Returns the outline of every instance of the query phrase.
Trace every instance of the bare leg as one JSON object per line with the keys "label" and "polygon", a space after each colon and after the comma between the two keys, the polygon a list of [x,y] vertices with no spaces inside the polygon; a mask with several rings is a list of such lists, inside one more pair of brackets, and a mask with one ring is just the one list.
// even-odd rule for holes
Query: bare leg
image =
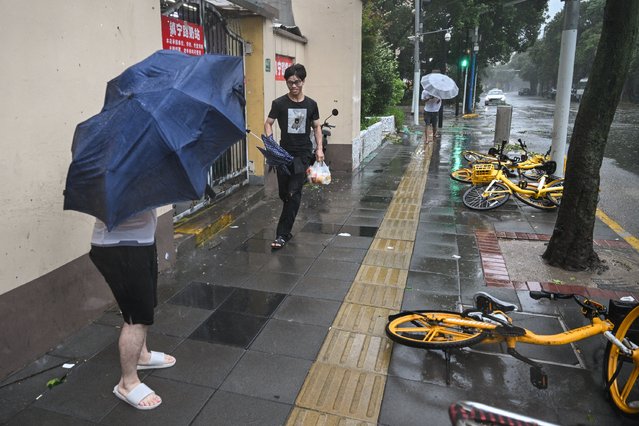
{"label": "bare leg", "polygon": [[[146,335],[148,326],[140,324],[132,324],[124,323],[122,329],[119,340],[120,361],[122,373],[121,379],[118,386],[121,394],[126,395],[134,389],[140,382],[137,371],[137,363],[140,358],[143,346],[145,348]],[[142,400],[138,405],[145,406],[151,406],[156,405],[161,402],[161,398],[155,394],[151,394]]]}

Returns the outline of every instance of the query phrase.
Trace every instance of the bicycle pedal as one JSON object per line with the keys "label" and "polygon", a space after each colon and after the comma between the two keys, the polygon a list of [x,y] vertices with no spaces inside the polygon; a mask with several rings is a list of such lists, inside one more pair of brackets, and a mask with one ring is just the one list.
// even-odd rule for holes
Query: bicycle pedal
{"label": "bicycle pedal", "polygon": [[533,385],[534,386],[539,389],[546,389],[548,386],[548,377],[540,368],[532,367],[530,369],[530,380]]}

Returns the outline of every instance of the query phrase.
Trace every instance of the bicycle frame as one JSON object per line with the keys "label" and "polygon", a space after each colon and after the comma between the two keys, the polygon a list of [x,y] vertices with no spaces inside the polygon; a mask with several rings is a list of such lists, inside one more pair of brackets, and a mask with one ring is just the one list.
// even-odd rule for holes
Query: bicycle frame
{"label": "bicycle frame", "polygon": [[[506,342],[509,348],[515,348],[517,342],[537,345],[552,346],[557,346],[572,343],[600,334],[604,334],[613,330],[614,326],[610,321],[597,318],[593,318],[591,324],[582,327],[551,335],[539,335],[534,333],[529,330],[525,330],[525,335],[508,337],[493,333],[481,342],[484,343],[495,343]],[[456,326],[474,328],[489,331],[494,331],[500,326],[490,322],[470,319],[445,318],[440,320],[443,323]],[[496,311],[493,313],[502,315],[509,319],[502,311]],[[434,320],[427,315],[424,316]]]}
{"label": "bicycle frame", "polygon": [[544,198],[549,193],[563,193],[563,186],[551,186],[549,185],[556,181],[552,181],[547,185],[546,183],[547,175],[542,176],[542,177],[536,185],[537,189],[536,190],[526,189],[522,188],[514,183],[504,174],[502,170],[498,170],[497,174],[485,190],[483,196],[486,198],[497,195],[501,193],[505,193],[505,191],[492,189],[494,183],[499,182],[504,184],[509,189],[508,193],[518,192],[518,193],[531,196],[535,198]]}

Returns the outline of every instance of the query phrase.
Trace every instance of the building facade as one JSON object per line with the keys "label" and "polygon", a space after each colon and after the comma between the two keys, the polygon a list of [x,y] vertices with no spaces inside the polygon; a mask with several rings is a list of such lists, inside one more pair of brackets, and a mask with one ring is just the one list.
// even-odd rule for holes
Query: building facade
{"label": "building facade", "polygon": [[[6,13],[0,31],[5,59],[0,78],[0,122],[3,157],[0,172],[3,182],[0,194],[6,207],[2,210],[2,258],[0,272],[0,322],[8,325],[0,333],[0,378],[18,369],[40,356],[73,332],[88,324],[114,303],[110,291],[88,258],[94,217],[63,209],[63,191],[71,155],[71,143],[76,125],[101,111],[107,82],[127,68],[162,48],[162,14],[167,2],[156,0],[69,0],[62,5],[42,0],[32,1],[29,13],[0,0]],[[304,90],[318,102],[322,120],[335,108],[339,109],[327,158],[334,169],[351,171],[352,167],[350,146],[359,133],[359,116],[361,21],[361,0],[294,0],[290,1],[206,0],[231,22],[244,43],[247,106],[246,110],[247,126],[254,134],[261,134],[272,99],[287,92],[285,81],[278,79],[278,60],[303,63],[310,73]],[[159,225],[156,235],[161,269],[168,270],[177,256],[173,235],[173,207],[159,208]],[[245,144],[250,178],[259,184],[265,175],[264,159],[255,146],[261,142],[250,136]],[[283,18],[290,26],[279,21],[281,8]]]}

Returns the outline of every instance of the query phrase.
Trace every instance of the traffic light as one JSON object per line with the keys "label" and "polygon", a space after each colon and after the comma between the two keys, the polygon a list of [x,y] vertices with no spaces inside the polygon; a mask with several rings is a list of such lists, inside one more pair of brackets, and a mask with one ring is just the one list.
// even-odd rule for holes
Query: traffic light
{"label": "traffic light", "polygon": [[461,58],[460,63],[461,68],[466,68],[468,65],[468,58],[464,56],[464,57]]}

